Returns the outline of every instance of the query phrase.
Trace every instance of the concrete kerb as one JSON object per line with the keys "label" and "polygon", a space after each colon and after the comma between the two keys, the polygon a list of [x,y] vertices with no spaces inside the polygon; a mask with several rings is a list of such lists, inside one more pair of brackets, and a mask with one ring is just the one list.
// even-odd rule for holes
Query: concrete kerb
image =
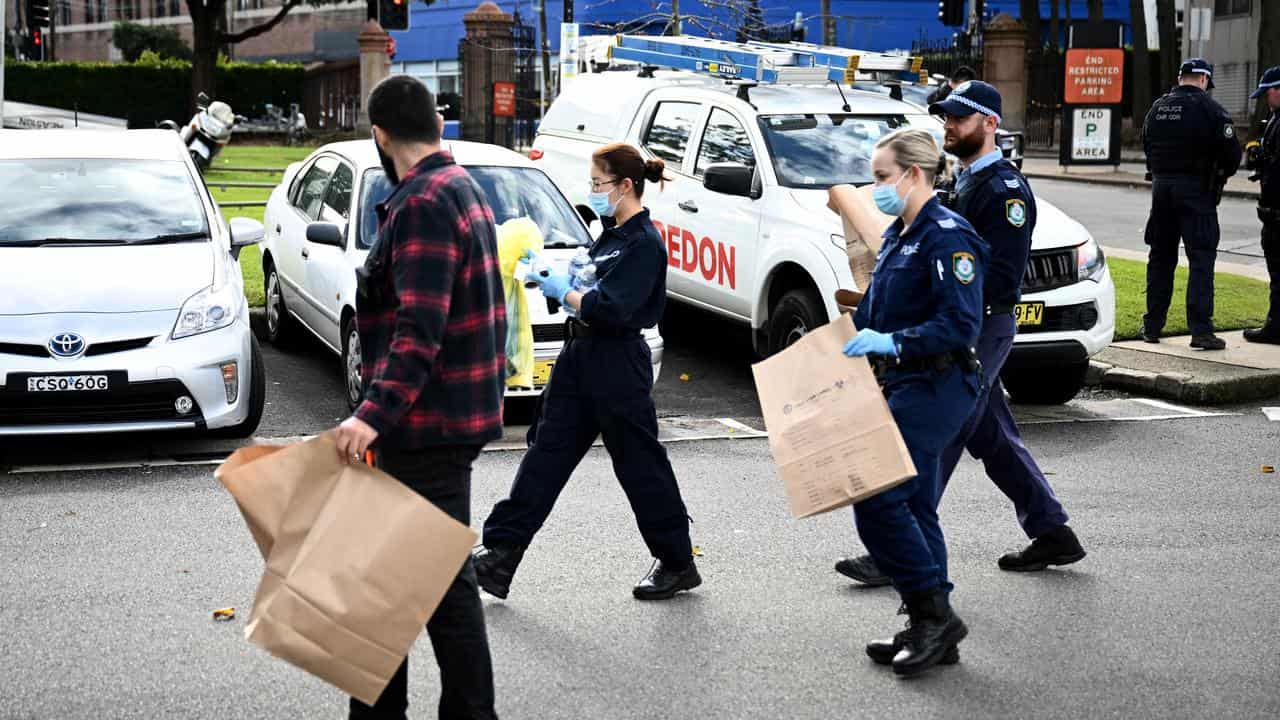
{"label": "concrete kerb", "polygon": [[1266,371],[1224,366],[1216,367],[1213,362],[1188,360],[1179,363],[1178,369],[1165,369],[1153,358],[1149,364],[1122,349],[1112,348],[1099,355],[1106,360],[1092,360],[1086,379],[1086,385],[1192,405],[1210,405],[1244,403],[1280,397],[1280,371]]}

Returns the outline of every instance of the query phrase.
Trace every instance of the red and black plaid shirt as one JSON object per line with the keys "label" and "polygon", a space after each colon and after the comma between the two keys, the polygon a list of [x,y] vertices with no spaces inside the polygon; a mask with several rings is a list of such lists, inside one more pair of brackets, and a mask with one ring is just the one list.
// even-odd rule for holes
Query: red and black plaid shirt
{"label": "red and black plaid shirt", "polygon": [[445,445],[480,445],[501,437],[504,388],[506,322],[504,293],[499,272],[494,217],[478,185],[445,151],[428,156],[407,173],[391,196],[379,208],[379,244],[391,242],[389,268],[367,278],[388,300],[374,307],[357,307],[366,397],[354,414],[377,430],[381,447],[416,448]]}

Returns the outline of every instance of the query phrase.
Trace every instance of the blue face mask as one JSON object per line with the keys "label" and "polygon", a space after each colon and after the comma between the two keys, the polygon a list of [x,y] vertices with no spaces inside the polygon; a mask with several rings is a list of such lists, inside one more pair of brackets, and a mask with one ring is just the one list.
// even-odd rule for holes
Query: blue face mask
{"label": "blue face mask", "polygon": [[[874,201],[877,207],[882,213],[893,216],[901,216],[905,210],[906,198],[898,195],[897,188],[901,180],[891,185],[875,185],[872,192]],[[907,196],[914,190],[909,190]]]}
{"label": "blue face mask", "polygon": [[600,217],[613,217],[616,211],[618,202],[611,202],[609,198],[610,193],[606,192],[590,192],[587,199],[589,207]]}

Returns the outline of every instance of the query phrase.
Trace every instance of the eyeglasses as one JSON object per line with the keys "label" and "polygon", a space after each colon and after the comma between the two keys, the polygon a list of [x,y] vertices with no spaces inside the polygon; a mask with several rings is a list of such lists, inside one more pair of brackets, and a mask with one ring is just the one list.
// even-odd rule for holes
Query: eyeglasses
{"label": "eyeglasses", "polygon": [[590,189],[594,192],[598,192],[602,188],[609,185],[617,184],[618,180],[617,179],[607,180],[600,180],[592,179],[590,182]]}

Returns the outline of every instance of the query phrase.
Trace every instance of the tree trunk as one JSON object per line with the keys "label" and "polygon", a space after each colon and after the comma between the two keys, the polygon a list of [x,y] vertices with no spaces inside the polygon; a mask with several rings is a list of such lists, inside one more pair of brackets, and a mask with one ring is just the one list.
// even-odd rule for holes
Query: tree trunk
{"label": "tree trunk", "polygon": [[[541,120],[547,108],[542,104],[544,100],[549,100],[551,96],[549,65],[550,54],[549,49],[549,39],[547,35],[546,0],[539,0],[539,33],[541,40],[541,94],[539,100],[539,111],[538,116]],[[560,51],[563,58],[567,53],[567,49],[562,47]]]}
{"label": "tree trunk", "polygon": [[219,43],[219,17],[223,14],[224,0],[209,0],[205,3],[189,2],[188,7],[192,22],[192,65],[191,108],[194,112],[197,96],[202,92],[211,98],[215,97],[216,87],[216,72]]}
{"label": "tree trunk", "polygon": [[1039,0],[1020,0],[1020,10],[1021,20],[1027,29],[1028,35],[1028,49],[1038,50],[1043,47],[1043,40],[1041,32],[1041,23],[1040,4]]}
{"label": "tree trunk", "polygon": [[1088,10],[1088,21],[1091,23],[1097,23],[1104,20],[1103,0],[1088,0],[1087,6]]}
{"label": "tree trunk", "polygon": [[1181,54],[1180,43],[1175,24],[1175,5],[1174,0],[1157,0],[1157,15],[1160,49],[1159,56],[1160,60],[1158,77],[1161,91],[1167,91],[1176,81],[1176,76],[1181,63]]}
{"label": "tree trunk", "polygon": [[1056,51],[1061,47],[1059,13],[1059,0],[1050,0],[1050,10],[1051,14],[1050,21],[1050,45]]}
{"label": "tree trunk", "polygon": [[[1258,50],[1258,65],[1256,74],[1259,78],[1269,68],[1280,65],[1280,2],[1273,1],[1261,3],[1260,12]],[[1255,112],[1255,118],[1259,123],[1269,115],[1270,109],[1264,96],[1257,101]]]}
{"label": "tree trunk", "polygon": [[1131,92],[1132,108],[1132,118],[1135,130],[1141,131],[1146,113],[1152,103],[1150,60],[1147,42],[1146,26],[1143,0],[1130,0],[1130,6],[1133,58],[1133,87]]}

